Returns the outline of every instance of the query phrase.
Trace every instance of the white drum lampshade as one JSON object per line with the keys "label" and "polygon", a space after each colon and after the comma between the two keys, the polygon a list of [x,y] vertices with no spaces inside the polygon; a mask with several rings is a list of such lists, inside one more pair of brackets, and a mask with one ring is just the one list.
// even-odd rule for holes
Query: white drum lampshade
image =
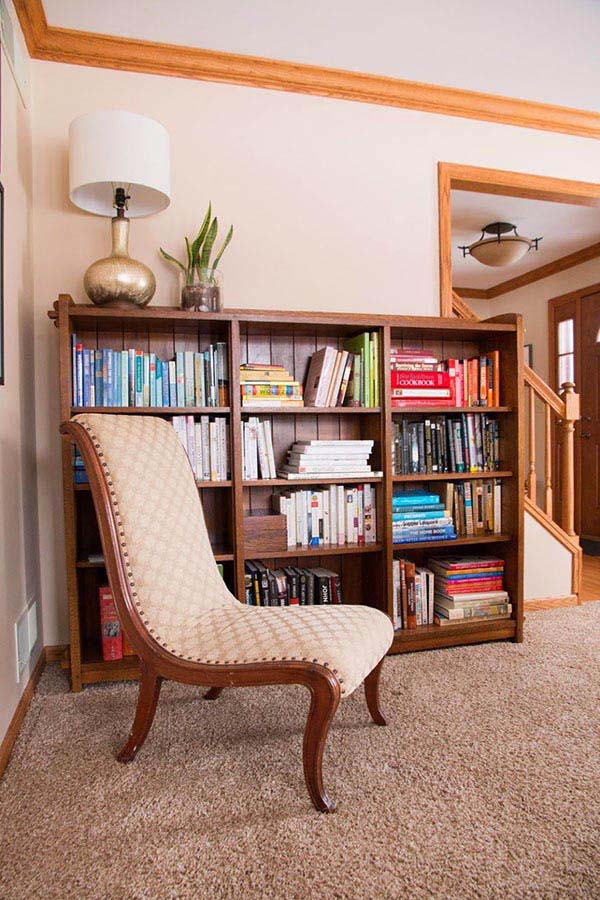
{"label": "white drum lampshade", "polygon": [[163,211],[170,204],[170,145],[168,132],[161,124],[147,117],[124,111],[110,110],[84,114],[74,120],[69,127],[69,188],[71,201],[82,209],[98,215],[114,216],[114,187],[130,188],[129,217],[140,217]]}
{"label": "white drum lampshade", "polygon": [[124,111],[100,111],[82,115],[72,122],[69,129],[69,197],[76,206],[93,214],[112,217],[112,248],[110,256],[97,261],[90,266],[84,275],[84,288],[95,304],[125,307],[147,305],[154,294],[156,286],[154,275],[147,266],[129,257],[129,217],[143,217],[163,210],[170,204],[170,148],[168,132],[161,124],[144,116]]}

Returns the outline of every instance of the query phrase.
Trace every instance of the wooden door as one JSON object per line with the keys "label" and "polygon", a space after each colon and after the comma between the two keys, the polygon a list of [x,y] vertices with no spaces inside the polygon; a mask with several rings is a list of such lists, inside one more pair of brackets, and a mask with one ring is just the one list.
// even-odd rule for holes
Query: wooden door
{"label": "wooden door", "polygon": [[[569,295],[567,299],[559,298],[549,301],[550,343],[549,363],[550,385],[556,393],[560,393],[563,384],[568,381],[576,384],[576,390],[580,390],[579,383],[580,379],[579,368],[580,355],[579,350],[579,297]],[[562,485],[561,481],[563,442],[563,430],[553,424],[553,443],[554,449],[553,470],[555,474],[553,519],[559,523],[562,519]],[[575,482],[575,513],[576,529],[579,533],[580,494],[579,489],[579,457],[576,447]]]}
{"label": "wooden door", "polygon": [[581,468],[581,518],[580,535],[585,538],[600,540],[600,291],[581,297],[581,353],[580,358],[581,382],[578,388],[581,396],[581,419],[579,432]]}

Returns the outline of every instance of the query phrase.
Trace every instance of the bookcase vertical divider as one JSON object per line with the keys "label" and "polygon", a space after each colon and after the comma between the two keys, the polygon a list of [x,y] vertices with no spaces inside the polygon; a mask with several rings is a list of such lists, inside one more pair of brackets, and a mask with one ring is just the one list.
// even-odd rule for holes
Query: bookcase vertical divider
{"label": "bookcase vertical divider", "polygon": [[240,602],[244,602],[244,565],[245,559],[244,536],[244,510],[241,429],[240,365],[241,361],[240,329],[238,320],[234,320],[230,323],[229,336],[230,381],[229,388],[231,443],[231,469],[233,504],[233,536],[235,579],[235,591]]}
{"label": "bookcase vertical divider", "polygon": [[[61,441],[63,496],[63,505],[65,528],[66,578],[67,586],[69,629],[71,638],[69,648],[71,688],[75,693],[82,690],[79,596],[76,564],[77,558],[77,512],[73,478],[73,445],[69,436],[62,436]],[[72,401],[71,330],[68,312],[70,299],[61,295],[58,310],[60,406],[61,421],[69,420]]]}
{"label": "bookcase vertical divider", "polygon": [[390,371],[391,327],[386,325],[382,329],[382,348],[380,364],[380,386],[382,433],[382,470],[384,474],[383,483],[383,512],[382,521],[378,523],[383,539],[387,613],[392,618],[394,611],[393,584],[393,553],[391,519],[389,512],[392,507],[393,484],[392,461],[392,429]]}

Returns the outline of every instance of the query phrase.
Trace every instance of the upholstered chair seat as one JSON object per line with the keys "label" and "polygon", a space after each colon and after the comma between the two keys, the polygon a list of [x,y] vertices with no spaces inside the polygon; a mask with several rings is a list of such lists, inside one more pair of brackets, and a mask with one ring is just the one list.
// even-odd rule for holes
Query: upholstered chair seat
{"label": "upholstered chair seat", "polygon": [[[140,711],[143,702],[153,708],[136,735],[136,724],[121,759],[132,759],[149,730],[163,676],[213,686],[212,697],[224,686],[240,684],[294,682],[307,684],[313,697],[311,715],[325,722],[322,744],[339,698],[348,695],[366,679],[368,704],[376,723],[385,724],[376,698],[380,665],[394,637],[390,618],[373,608],[356,605],[263,608],[242,605],[231,593],[216,567],[196,483],[185,450],[171,425],[160,417],[104,414],[80,414],[63,427],[79,444],[90,478],[111,585],[123,625],[141,659],[142,679],[136,723],[144,717]],[[307,751],[305,738],[305,772],[310,793],[317,808],[328,809],[332,806],[319,784],[321,751]],[[329,712],[325,708],[324,691],[329,696]]]}

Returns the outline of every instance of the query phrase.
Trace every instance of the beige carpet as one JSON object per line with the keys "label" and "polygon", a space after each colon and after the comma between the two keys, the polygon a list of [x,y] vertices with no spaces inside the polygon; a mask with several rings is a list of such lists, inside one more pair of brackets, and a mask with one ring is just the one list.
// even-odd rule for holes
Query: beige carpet
{"label": "beige carpet", "polygon": [[3,900],[255,900],[308,898],[334,900],[449,898],[453,900],[532,898],[600,898],[599,830],[600,782],[597,705],[600,602],[581,607],[529,614],[524,644],[487,645],[391,658],[384,669],[383,699],[392,724],[387,730],[370,724],[361,689],[341,705],[331,733],[325,763],[326,783],[338,803],[338,813],[326,817],[313,811],[304,788],[300,759],[301,735],[308,700],[301,688],[242,689],[225,693],[217,703],[201,702],[195,689],[165,684],[153,731],[135,763],[121,767],[113,757],[132,719],[135,685],[101,686],[73,696],[54,665],[44,675],[0,790],[0,895]]}

